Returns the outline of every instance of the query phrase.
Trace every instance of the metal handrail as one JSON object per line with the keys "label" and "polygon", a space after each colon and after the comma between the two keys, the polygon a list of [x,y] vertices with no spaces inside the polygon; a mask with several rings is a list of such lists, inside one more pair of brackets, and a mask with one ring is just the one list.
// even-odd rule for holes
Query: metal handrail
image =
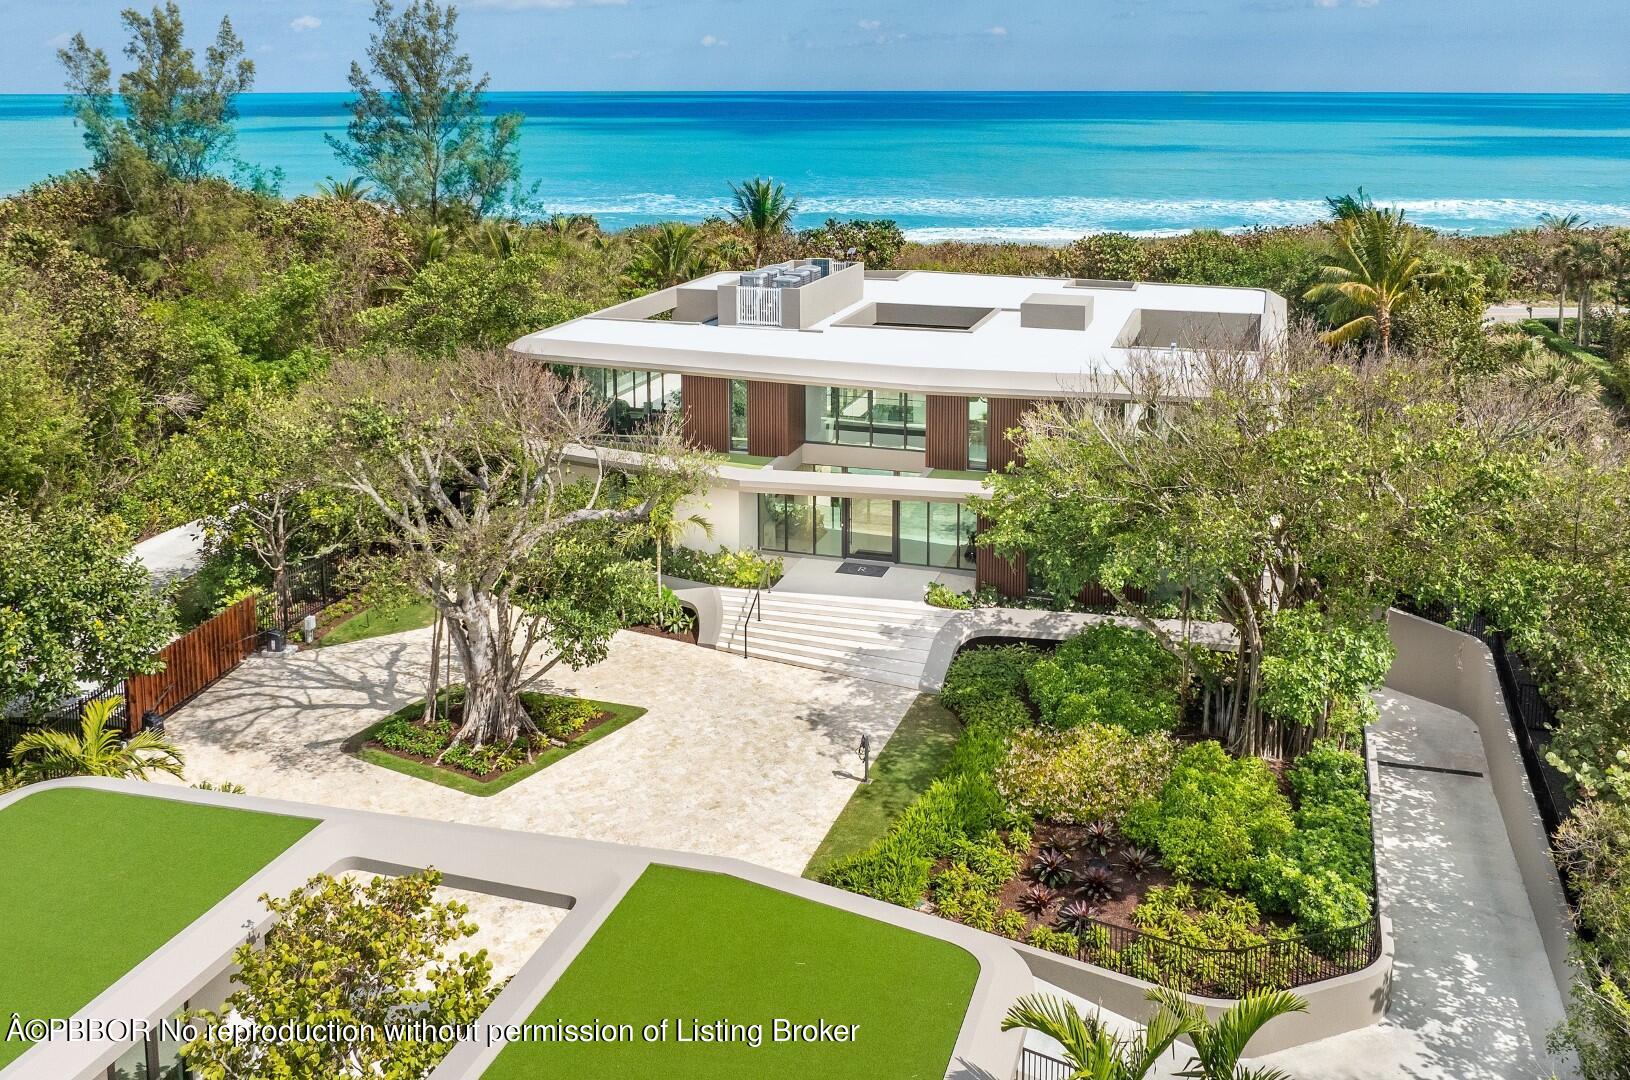
{"label": "metal handrail", "polygon": [[752,621],[762,621],[762,593],[768,586],[768,566],[761,569],[759,585],[752,590],[750,601],[737,621],[740,626],[744,659],[748,656],[748,627]]}
{"label": "metal handrail", "polygon": [[1015,1080],[1068,1080],[1077,1075],[1077,1070],[1068,1062],[1025,1046],[1015,1076]]}

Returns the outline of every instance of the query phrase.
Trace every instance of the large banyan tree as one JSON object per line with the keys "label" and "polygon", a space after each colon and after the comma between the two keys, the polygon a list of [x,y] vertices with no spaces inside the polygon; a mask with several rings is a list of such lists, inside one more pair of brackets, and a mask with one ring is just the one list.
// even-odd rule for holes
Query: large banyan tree
{"label": "large banyan tree", "polygon": [[520,692],[538,670],[533,654],[543,646],[554,652],[543,667],[562,661],[575,668],[604,658],[630,587],[653,588],[649,575],[618,573],[648,536],[651,516],[697,488],[706,466],[668,429],[646,433],[646,468],[625,472],[613,469],[594,446],[606,427],[605,407],[582,382],[500,350],[465,351],[449,360],[399,353],[338,363],[315,391],[316,407],[329,434],[331,482],[362,497],[384,521],[384,540],[396,550],[395,565],[411,587],[431,600],[451,643],[467,689],[456,744],[506,746],[537,731],[520,703]]}
{"label": "large banyan tree", "polygon": [[[1392,661],[1383,612],[1404,595],[1450,599],[1480,573],[1480,532],[1492,529],[1515,491],[1533,483],[1546,439],[1546,396],[1495,382],[1469,393],[1447,365],[1395,355],[1385,361],[1323,346],[1309,334],[1295,332],[1266,356],[1223,349],[1137,356],[1124,382],[1125,405],[1074,399],[1041,408],[1024,419],[1024,467],[994,478],[984,541],[1003,553],[1022,552],[1055,596],[1070,596],[1097,582],[1186,662],[1207,730],[1242,755],[1293,756],[1321,737],[1354,735],[1373,712],[1371,697]],[[1233,653],[1194,648],[1187,627],[1196,620],[1224,621],[1238,636]]]}

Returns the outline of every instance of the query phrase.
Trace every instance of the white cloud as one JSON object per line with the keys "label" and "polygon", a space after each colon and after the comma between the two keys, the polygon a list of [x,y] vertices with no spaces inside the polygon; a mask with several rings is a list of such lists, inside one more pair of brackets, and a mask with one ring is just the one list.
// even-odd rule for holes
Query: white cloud
{"label": "white cloud", "polygon": [[711,34],[705,34],[700,40],[701,46],[709,48],[726,46],[728,42]]}
{"label": "white cloud", "polygon": [[309,14],[299,16],[290,22],[289,27],[296,32],[303,32],[319,28],[322,24],[320,19]]}
{"label": "white cloud", "polygon": [[864,19],[857,22],[857,26],[861,29],[867,31],[874,31],[879,29],[882,25],[881,21],[874,19]]}
{"label": "white cloud", "polygon": [[989,28],[984,32],[988,35],[996,37],[1003,37],[1007,36],[1008,32],[1005,26],[996,25]]}

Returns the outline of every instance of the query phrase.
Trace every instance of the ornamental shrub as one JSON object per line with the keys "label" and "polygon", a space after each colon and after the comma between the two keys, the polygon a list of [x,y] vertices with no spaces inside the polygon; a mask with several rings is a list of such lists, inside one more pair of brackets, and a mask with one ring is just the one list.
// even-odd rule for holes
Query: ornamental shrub
{"label": "ornamental shrub", "polygon": [[1026,688],[1043,724],[1056,728],[1069,728],[1088,723],[1116,724],[1136,733],[1173,730],[1181,718],[1179,663],[1149,634],[1143,631],[1106,623],[1095,627],[1061,644],[1055,652],[1032,663],[1026,671]]}
{"label": "ornamental shrub", "polygon": [[1026,672],[1043,655],[1036,647],[1021,644],[984,647],[965,650],[956,656],[948,668],[940,698],[944,705],[960,715],[971,705],[1010,697],[1017,699],[1025,687]]}
{"label": "ornamental shrub", "polygon": [[967,924],[977,929],[989,931],[994,929],[997,913],[997,893],[1000,883],[993,887],[985,876],[962,863],[955,863],[933,879],[932,892],[936,911],[943,917]]}
{"label": "ornamental shrub", "polygon": [[1354,926],[1369,917],[1372,907],[1373,879],[1370,807],[1365,792],[1365,763],[1359,754],[1321,741],[1301,757],[1287,776],[1299,800],[1294,816],[1295,830],[1281,850],[1269,854],[1252,870],[1251,892],[1266,909],[1291,914],[1302,933],[1316,934]]}
{"label": "ornamental shrub", "polygon": [[1116,725],[1089,723],[1066,731],[1027,729],[1014,732],[1006,759],[996,771],[997,789],[1012,805],[1032,817],[1081,824],[1102,819],[1118,825],[1132,805],[1157,797],[1169,777],[1176,754],[1176,745],[1163,733],[1138,735]]}
{"label": "ornamental shrub", "polygon": [[664,555],[664,574],[684,579],[717,586],[749,589],[777,583],[784,573],[784,560],[779,557],[765,555],[749,549],[736,550],[724,549],[712,552],[702,552],[676,546]]}
{"label": "ornamental shrub", "polygon": [[1281,847],[1293,833],[1291,809],[1266,764],[1255,758],[1233,759],[1216,742],[1206,741],[1183,748],[1158,798],[1133,806],[1122,823],[1122,833],[1134,842],[1157,848],[1166,866],[1180,879],[1197,880],[1236,890],[1247,885],[1253,863]]}
{"label": "ornamental shrub", "polygon": [[550,695],[523,695],[523,701],[531,718],[545,737],[563,742],[569,741],[600,713],[598,707],[591,702],[578,698],[561,697]]}
{"label": "ornamental shrub", "polygon": [[1072,957],[1079,954],[1081,947],[1080,939],[1073,933],[1058,930],[1042,925],[1032,928],[1026,940],[1028,944],[1036,948]]}

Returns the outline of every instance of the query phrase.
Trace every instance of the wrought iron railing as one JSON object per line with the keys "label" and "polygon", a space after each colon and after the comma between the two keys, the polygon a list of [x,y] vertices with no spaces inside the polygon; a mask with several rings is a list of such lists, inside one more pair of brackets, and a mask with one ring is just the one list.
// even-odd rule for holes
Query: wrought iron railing
{"label": "wrought iron railing", "polygon": [[1076,1070],[1067,1062],[1032,1049],[1025,1046],[1015,1075],[1014,1080],[1069,1080],[1076,1075]]}
{"label": "wrought iron railing", "polygon": [[12,766],[11,754],[17,742],[28,732],[39,730],[53,730],[76,734],[81,728],[84,708],[91,702],[108,697],[116,697],[120,703],[109,723],[122,731],[128,729],[122,684],[116,683],[36,712],[21,710],[14,713],[0,714],[0,770]]}

